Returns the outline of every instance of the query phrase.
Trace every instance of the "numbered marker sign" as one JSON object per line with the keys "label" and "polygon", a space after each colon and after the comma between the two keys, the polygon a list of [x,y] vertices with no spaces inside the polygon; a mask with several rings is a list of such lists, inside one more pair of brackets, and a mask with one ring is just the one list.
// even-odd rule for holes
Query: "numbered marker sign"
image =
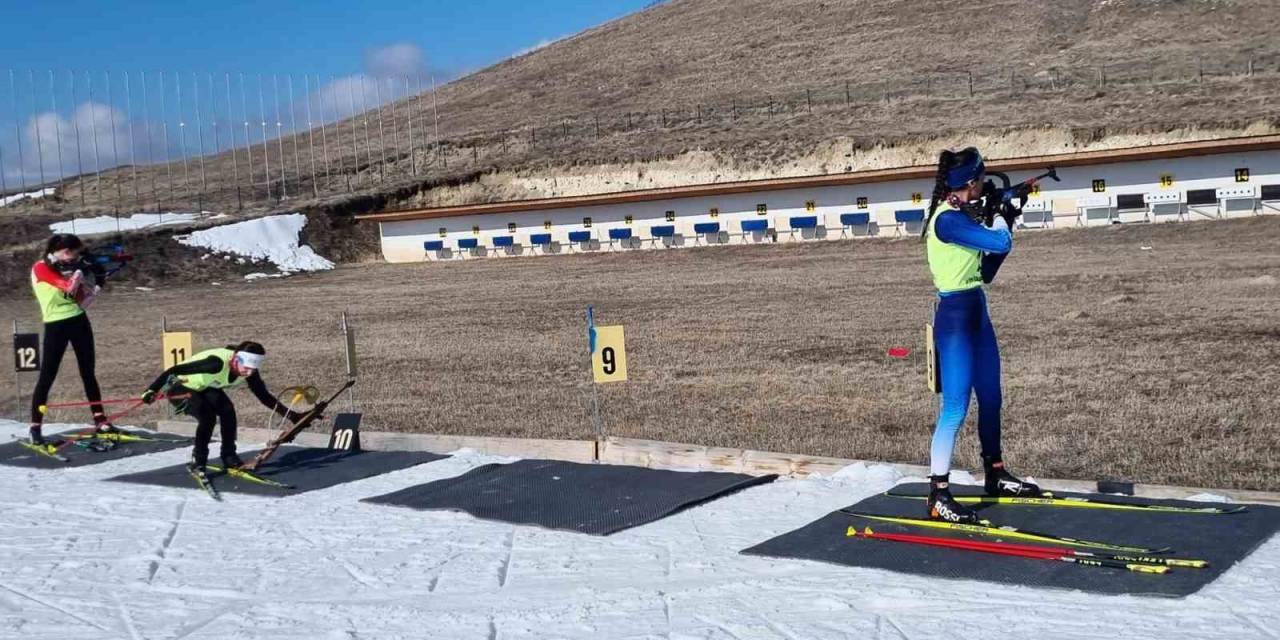
{"label": "numbered marker sign", "polygon": [[359,430],[362,414],[358,413],[340,413],[335,416],[328,449],[356,451],[361,451],[359,435]]}
{"label": "numbered marker sign", "polygon": [[166,369],[182,362],[194,355],[192,332],[166,332],[162,334],[163,366]]}
{"label": "numbered marker sign", "polygon": [[596,331],[596,350],[592,355],[592,360],[594,379],[596,383],[622,382],[627,380],[627,372],[624,333],[622,326],[597,326]]}
{"label": "numbered marker sign", "polygon": [[15,372],[26,372],[39,371],[40,365],[39,334],[33,333],[13,334],[14,342]]}

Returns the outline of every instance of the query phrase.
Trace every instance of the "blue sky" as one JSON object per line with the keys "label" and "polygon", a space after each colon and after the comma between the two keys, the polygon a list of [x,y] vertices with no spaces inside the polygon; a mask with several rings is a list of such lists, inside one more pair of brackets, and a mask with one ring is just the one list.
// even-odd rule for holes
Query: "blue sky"
{"label": "blue sky", "polygon": [[[184,2],[168,0],[6,0],[0,50],[0,150],[8,186],[40,165],[30,158],[19,168],[16,138],[22,135],[25,155],[32,155],[36,128],[47,133],[77,124],[82,127],[107,127],[114,116],[114,132],[124,131],[125,107],[121,89],[123,72],[131,72],[133,108],[128,115],[135,123],[140,119],[139,72],[148,72],[149,102],[154,104],[158,90],[156,71],[166,71],[171,92],[174,72],[189,83],[192,71],[201,74],[196,82],[207,82],[206,73],[245,73],[251,80],[260,74],[294,74],[299,97],[303,73],[326,83],[384,74],[396,76],[433,74],[443,80],[485,67],[511,55],[641,9],[653,0],[612,0],[604,3],[579,0],[485,0],[416,2],[412,0],[220,0],[216,2]],[[108,109],[104,93],[104,72],[112,73],[113,96]],[[66,173],[46,159],[46,174]],[[10,92],[8,70],[14,69],[17,91]],[[94,100],[88,105],[88,81],[94,82]],[[74,93],[68,73],[76,70]],[[48,71],[55,71],[51,96]],[[172,150],[148,149],[162,155]],[[83,72],[95,72],[87,81]]]}

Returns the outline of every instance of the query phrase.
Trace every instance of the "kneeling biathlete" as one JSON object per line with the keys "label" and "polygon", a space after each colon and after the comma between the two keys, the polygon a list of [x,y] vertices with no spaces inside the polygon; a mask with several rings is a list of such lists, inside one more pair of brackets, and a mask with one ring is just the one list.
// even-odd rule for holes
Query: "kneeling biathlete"
{"label": "kneeling biathlete", "polygon": [[237,346],[203,351],[163,372],[141,396],[149,405],[167,384],[169,396],[189,396],[184,399],[170,398],[178,412],[195,418],[197,422],[193,455],[189,466],[193,474],[205,477],[210,442],[215,422],[221,422],[221,461],[226,470],[244,465],[236,451],[237,417],[233,403],[224,390],[245,385],[263,405],[282,417],[295,423],[302,415],[282,406],[268,390],[259,373],[265,357],[265,348],[259,343],[246,341]]}
{"label": "kneeling biathlete", "polygon": [[983,193],[985,165],[979,151],[971,146],[959,152],[943,151],[940,156],[935,186],[924,230],[928,261],[939,298],[934,320],[934,339],[940,363],[942,402],[932,440],[930,456],[931,489],[928,501],[929,517],[954,522],[972,523],[980,520],[974,510],[958,503],[949,491],[949,474],[955,440],[967,414],[971,392],[977,397],[979,434],[985,477],[985,490],[989,495],[1020,496],[1042,495],[1037,485],[1014,478],[1004,467],[1001,450],[1001,414],[1002,404],[1000,358],[995,332],[988,313],[983,284],[991,282],[1012,247],[1011,229],[1017,216],[1006,212],[992,218],[990,228],[979,221],[978,203]]}

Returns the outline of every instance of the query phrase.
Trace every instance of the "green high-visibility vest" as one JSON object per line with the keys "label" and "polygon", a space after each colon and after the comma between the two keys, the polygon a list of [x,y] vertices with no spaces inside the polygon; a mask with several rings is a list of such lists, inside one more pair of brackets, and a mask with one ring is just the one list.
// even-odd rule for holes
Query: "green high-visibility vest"
{"label": "green high-visibility vest", "polygon": [[42,281],[37,277],[34,266],[30,278],[33,291],[38,303],[41,313],[43,322],[50,323],[68,319],[84,314],[85,312],[76,301],[74,296],[63,291],[49,282]]}
{"label": "green high-visibility vest", "polygon": [[930,220],[926,237],[926,246],[928,262],[935,286],[939,292],[945,293],[968,290],[982,285],[981,264],[982,252],[957,244],[947,243],[937,238],[935,228],[937,221],[943,213],[955,209],[943,204]]}
{"label": "green high-visibility vest", "polygon": [[242,376],[233,381],[230,380],[231,373],[230,364],[234,353],[233,349],[223,348],[207,350],[197,353],[182,363],[184,364],[205,359],[211,356],[216,356],[222,363],[221,369],[217,373],[183,375],[178,377],[179,383],[184,387],[193,391],[202,391],[209,388],[222,389],[239,386],[245,383],[245,378]]}

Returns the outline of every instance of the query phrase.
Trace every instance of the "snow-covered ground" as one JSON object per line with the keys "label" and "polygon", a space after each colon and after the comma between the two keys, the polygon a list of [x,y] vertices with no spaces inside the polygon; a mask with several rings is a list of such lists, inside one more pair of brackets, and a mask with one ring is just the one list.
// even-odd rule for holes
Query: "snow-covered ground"
{"label": "snow-covered ground", "polygon": [[[603,538],[481,521],[464,514],[407,510],[359,503],[358,499],[458,474],[498,459],[464,451],[446,460],[281,500],[229,494],[218,504],[198,491],[101,482],[111,476],[180,462],[190,454],[178,450],[82,468],[50,471],[0,467],[0,639],[327,639],[700,638],[747,639],[1122,638],[1275,638],[1280,625],[1280,539],[1273,539],[1202,592],[1182,600],[1105,596],[936,579],[814,563],[743,556],[736,552],[888,487],[900,478],[888,467],[856,465],[831,478],[783,480],[729,496],[650,524]],[[0,439],[24,430],[24,425],[0,420]]]}
{"label": "snow-covered ground", "polygon": [[139,213],[121,217],[103,215],[91,218],[81,218],[50,224],[49,229],[55,233],[96,234],[129,231],[152,227],[183,224],[200,220],[220,217],[207,212],[199,213],[171,213]]}
{"label": "snow-covered ground", "polygon": [[7,196],[0,196],[0,207],[6,206],[15,202],[28,199],[37,199],[51,195],[57,192],[55,188],[49,187],[29,192],[19,193]]}
{"label": "snow-covered ground", "polygon": [[228,253],[253,260],[269,260],[283,272],[332,270],[333,263],[317,254],[308,246],[299,244],[299,234],[307,221],[306,216],[298,213],[259,218],[197,231],[178,240],[183,244],[222,253]]}

